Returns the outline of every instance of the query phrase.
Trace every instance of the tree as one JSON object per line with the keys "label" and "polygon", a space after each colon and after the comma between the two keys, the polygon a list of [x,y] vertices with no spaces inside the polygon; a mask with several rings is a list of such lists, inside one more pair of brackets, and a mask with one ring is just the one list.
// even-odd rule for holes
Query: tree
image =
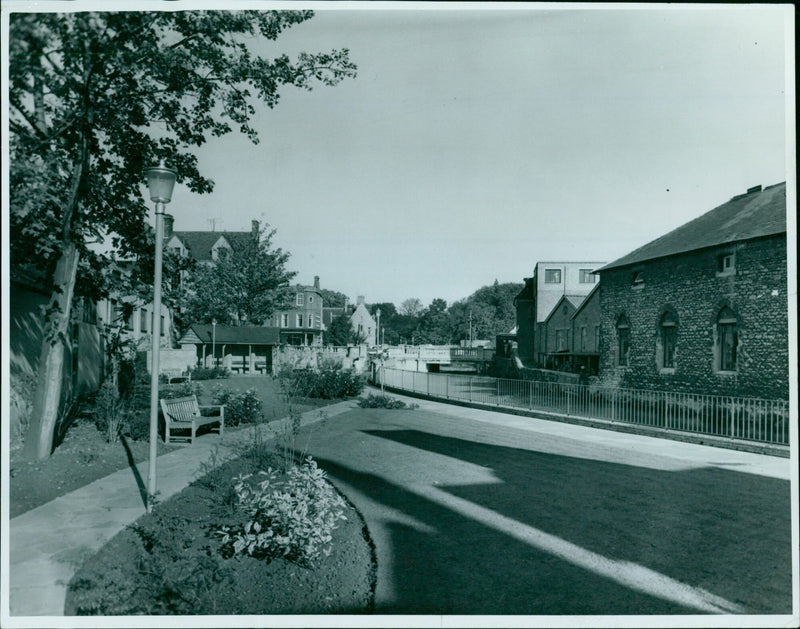
{"label": "tree", "polygon": [[409,298],[402,302],[399,309],[400,314],[408,316],[416,317],[422,312],[423,308],[422,302],[417,298]]}
{"label": "tree", "polygon": [[497,280],[492,284],[481,288],[465,299],[452,304],[449,310],[453,323],[453,337],[454,341],[470,339],[470,320],[473,339],[493,339],[497,334],[506,333],[512,329],[516,322],[516,314],[513,303],[514,298],[522,288],[522,284],[514,283],[508,283],[500,284]]}
{"label": "tree", "polygon": [[[164,158],[178,171],[178,180],[195,193],[211,193],[214,183],[199,172],[193,149],[236,128],[255,143],[259,139],[251,123],[258,102],[272,108],[278,103],[280,88],[288,84],[310,90],[313,84],[333,85],[356,74],[346,49],[323,54],[302,53],[292,62],[285,54],[269,60],[254,53],[247,45],[258,37],[275,40],[283,30],[312,18],[311,11],[269,12],[159,11],[120,13],[11,13],[9,20],[10,234],[15,245],[12,266],[36,269],[51,294],[45,317],[45,332],[31,422],[26,438],[25,454],[41,459],[50,455],[61,398],[61,385],[72,300],[76,287],[84,286],[78,275],[102,267],[86,245],[106,235],[120,255],[136,257],[150,246],[146,225],[147,205],[142,197],[143,168]],[[102,274],[88,275],[88,284],[100,293]]]}
{"label": "tree", "polygon": [[271,241],[276,231],[265,227],[251,237],[245,246],[234,247],[232,251],[222,249],[215,264],[197,264],[195,271],[187,277],[188,293],[183,323],[210,323],[214,319],[221,325],[239,325],[244,324],[261,325],[268,321],[276,309],[288,307],[291,294],[290,280],[297,274],[285,270],[290,255],[279,248],[273,249]]}
{"label": "tree", "polygon": [[323,305],[326,307],[331,307],[344,308],[348,298],[345,294],[337,291],[326,289],[319,289],[323,300]]}
{"label": "tree", "polygon": [[341,346],[356,345],[362,343],[366,340],[366,335],[355,331],[352,326],[350,315],[343,313],[334,317],[325,334],[325,341],[327,345]]}
{"label": "tree", "polygon": [[419,321],[419,325],[416,334],[417,342],[429,344],[441,345],[450,343],[452,330],[450,313],[447,310],[447,302],[443,299],[438,298],[433,300],[429,306],[422,314]]}

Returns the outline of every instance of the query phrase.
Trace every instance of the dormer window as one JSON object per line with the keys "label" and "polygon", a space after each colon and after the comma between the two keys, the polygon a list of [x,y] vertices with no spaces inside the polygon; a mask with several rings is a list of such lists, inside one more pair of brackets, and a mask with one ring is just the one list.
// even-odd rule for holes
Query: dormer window
{"label": "dormer window", "polygon": [[717,256],[717,275],[731,275],[735,273],[735,254],[730,252],[724,253]]}
{"label": "dormer window", "polygon": [[304,302],[303,301],[303,295],[302,293],[298,293],[296,297],[296,305],[298,306],[302,306]]}

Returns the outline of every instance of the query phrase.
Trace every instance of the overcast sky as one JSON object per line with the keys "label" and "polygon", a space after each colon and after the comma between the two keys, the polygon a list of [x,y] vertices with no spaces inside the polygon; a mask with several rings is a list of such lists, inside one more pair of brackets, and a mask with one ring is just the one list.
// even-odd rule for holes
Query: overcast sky
{"label": "overcast sky", "polygon": [[545,10],[518,4],[506,10],[402,5],[399,10],[341,10],[331,4],[263,49],[272,54],[348,47],[359,71],[356,79],[309,92],[286,88],[276,109],[259,111],[255,125],[262,138],[257,147],[235,134],[208,143],[199,153],[201,169],[217,183],[213,195],[197,196],[178,185],[168,210],[175,216],[175,230],[246,230],[256,218],[278,229],[274,242],[291,253],[290,267],[302,284],[319,274],[322,286],[373,302],[419,297],[425,305],[438,296],[451,303],[494,281],[521,282],[539,260],[612,260],[758,184],[770,185],[787,179],[786,63],[794,44],[783,35],[791,7],[667,7]]}

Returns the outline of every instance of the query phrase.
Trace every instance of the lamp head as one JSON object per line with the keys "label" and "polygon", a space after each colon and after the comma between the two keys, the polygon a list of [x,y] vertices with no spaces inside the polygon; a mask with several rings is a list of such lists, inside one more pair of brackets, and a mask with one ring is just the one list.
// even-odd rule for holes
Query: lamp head
{"label": "lamp head", "polygon": [[172,194],[177,175],[176,171],[166,166],[162,160],[158,166],[153,166],[146,169],[145,173],[147,180],[150,195],[152,202],[168,204],[171,200]]}

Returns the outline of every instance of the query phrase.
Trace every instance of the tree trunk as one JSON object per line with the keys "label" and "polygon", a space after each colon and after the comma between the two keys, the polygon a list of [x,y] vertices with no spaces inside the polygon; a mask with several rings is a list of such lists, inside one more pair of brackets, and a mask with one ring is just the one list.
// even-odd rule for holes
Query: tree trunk
{"label": "tree trunk", "polygon": [[68,244],[64,249],[57,265],[54,279],[56,288],[51,298],[45,323],[45,336],[40,354],[37,383],[30,424],[25,437],[24,455],[30,459],[44,459],[50,456],[53,446],[53,437],[60,410],[64,369],[64,360],[66,347],[69,342],[69,325],[72,301],[77,273],[79,254],[74,244]]}

